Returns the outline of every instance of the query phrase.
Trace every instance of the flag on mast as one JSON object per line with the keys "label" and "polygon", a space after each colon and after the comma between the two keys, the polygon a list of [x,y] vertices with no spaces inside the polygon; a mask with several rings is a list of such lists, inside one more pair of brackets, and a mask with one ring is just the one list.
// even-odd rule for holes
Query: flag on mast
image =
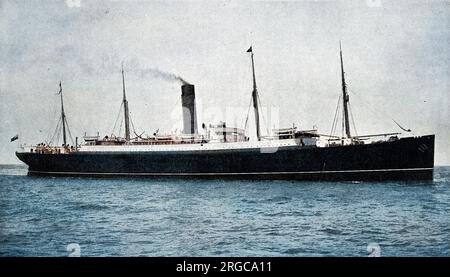
{"label": "flag on mast", "polygon": [[252,46],[250,46],[250,48],[245,52],[252,52]]}
{"label": "flag on mast", "polygon": [[9,140],[11,141],[9,142],[12,142],[18,139],[19,137],[19,135],[17,134]]}
{"label": "flag on mast", "polygon": [[62,90],[61,80],[59,84],[60,89],[58,93],[59,94],[61,94]]}

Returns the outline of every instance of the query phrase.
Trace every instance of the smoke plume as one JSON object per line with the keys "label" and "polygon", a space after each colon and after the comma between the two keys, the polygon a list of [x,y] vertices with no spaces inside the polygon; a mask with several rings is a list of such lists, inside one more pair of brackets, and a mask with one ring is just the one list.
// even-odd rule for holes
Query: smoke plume
{"label": "smoke plume", "polygon": [[167,81],[171,82],[176,81],[181,83],[182,85],[189,84],[189,82],[188,82],[181,77],[175,74],[171,73],[165,72],[156,68],[151,68],[149,69],[144,69],[142,72],[142,77],[149,74],[153,76],[153,77],[160,78]]}

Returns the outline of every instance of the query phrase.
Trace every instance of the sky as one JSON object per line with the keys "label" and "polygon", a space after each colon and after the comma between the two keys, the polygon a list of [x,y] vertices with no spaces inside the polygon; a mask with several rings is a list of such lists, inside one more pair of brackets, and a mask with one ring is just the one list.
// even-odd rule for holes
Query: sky
{"label": "sky", "polygon": [[[113,129],[119,114],[122,94],[121,63],[125,69],[126,88],[133,125],[137,133],[169,132],[182,129],[180,83],[164,76],[160,71],[176,75],[195,85],[199,124],[226,121],[228,126],[244,127],[248,113],[247,134],[254,136],[254,119],[248,109],[252,88],[251,59],[246,50],[252,45],[254,54],[257,85],[262,107],[263,134],[274,128],[296,125],[301,129],[318,128],[320,133],[330,133],[341,89],[339,41],[342,41],[345,73],[356,130],[352,127],[352,133],[360,135],[401,131],[393,120],[412,130],[413,135],[436,134],[435,162],[439,165],[450,165],[450,1],[387,1],[383,0],[339,1],[152,1],[134,0],[88,1],[84,0],[20,1],[0,0],[0,163],[20,163],[13,153],[21,143],[32,144],[50,140],[56,127],[60,110],[58,90],[60,79],[62,83],[66,115],[72,136],[82,138],[84,134],[93,135],[99,132],[101,136],[119,132],[120,120]],[[20,140],[9,142],[18,133]]]}

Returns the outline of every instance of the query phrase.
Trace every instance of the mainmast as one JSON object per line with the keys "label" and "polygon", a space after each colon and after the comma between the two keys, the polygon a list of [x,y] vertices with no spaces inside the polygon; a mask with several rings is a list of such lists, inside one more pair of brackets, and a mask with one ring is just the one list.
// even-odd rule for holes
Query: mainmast
{"label": "mainmast", "polygon": [[130,139],[129,120],[129,117],[128,102],[126,98],[125,85],[124,74],[123,63],[122,66],[122,72],[123,90],[123,100],[124,110],[125,128],[125,137],[126,141],[129,141]]}
{"label": "mainmast", "polygon": [[340,43],[340,58],[341,64],[342,84],[343,97],[344,119],[344,124],[346,136],[347,138],[351,138],[350,128],[348,110],[349,94],[348,96],[347,88],[344,75],[345,74],[344,70],[343,61],[342,51],[341,42]]}
{"label": "mainmast", "polygon": [[262,140],[261,139],[260,128],[259,116],[258,101],[258,94],[257,90],[255,74],[254,59],[252,49],[252,47],[251,47],[246,51],[251,53],[252,68],[253,78],[253,85],[252,98],[255,115],[255,119],[257,136],[258,141]]}
{"label": "mainmast", "polygon": [[66,118],[64,110],[63,100],[62,85],[60,80],[60,85],[59,83],[60,88],[59,92],[61,101],[61,117],[62,121],[63,135],[63,143],[65,147],[67,145],[66,134]]}

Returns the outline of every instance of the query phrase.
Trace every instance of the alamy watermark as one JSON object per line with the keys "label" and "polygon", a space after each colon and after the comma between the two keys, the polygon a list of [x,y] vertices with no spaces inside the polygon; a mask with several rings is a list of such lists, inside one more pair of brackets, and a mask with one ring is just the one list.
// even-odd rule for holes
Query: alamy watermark
{"label": "alamy watermark", "polygon": [[77,243],[71,243],[67,245],[66,249],[69,254],[68,253],[68,257],[80,257],[81,255],[81,249],[79,244]]}

